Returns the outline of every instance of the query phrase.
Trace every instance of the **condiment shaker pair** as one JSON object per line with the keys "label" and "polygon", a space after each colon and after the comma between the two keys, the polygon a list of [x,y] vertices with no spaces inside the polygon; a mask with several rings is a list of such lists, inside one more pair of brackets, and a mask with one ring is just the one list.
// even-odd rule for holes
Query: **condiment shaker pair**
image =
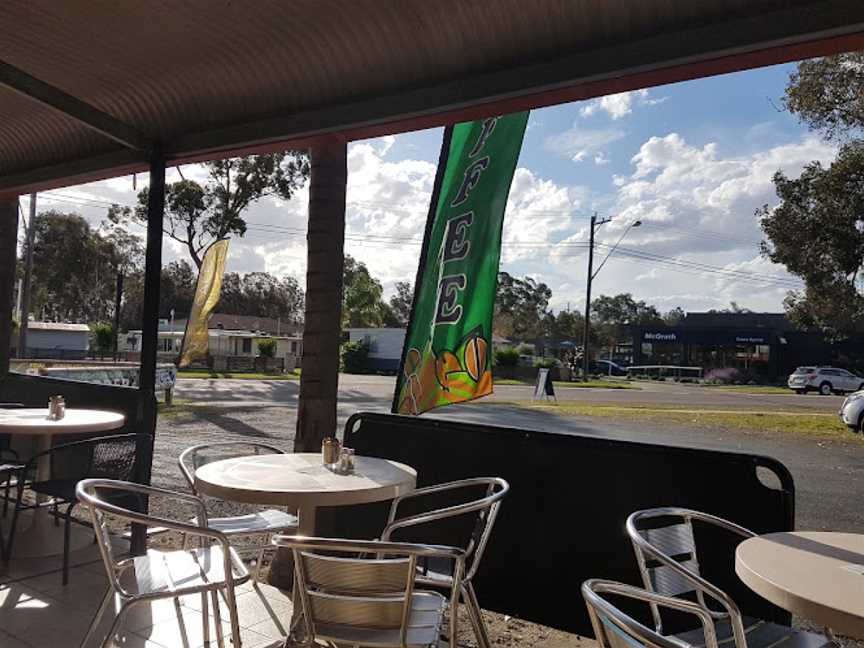
{"label": "condiment shaker pair", "polygon": [[322,459],[324,465],[339,473],[349,473],[353,472],[355,466],[353,449],[343,447],[340,441],[334,437],[327,437],[322,442]]}

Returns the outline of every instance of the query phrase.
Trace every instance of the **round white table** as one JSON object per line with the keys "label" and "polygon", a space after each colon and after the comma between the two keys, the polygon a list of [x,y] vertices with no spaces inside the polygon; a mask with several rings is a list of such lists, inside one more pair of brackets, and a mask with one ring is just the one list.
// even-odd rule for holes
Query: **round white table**
{"label": "round white table", "polygon": [[839,633],[860,639],[864,638],[864,541],[864,535],[845,533],[813,532],[788,532],[769,534],[745,540],[736,549],[736,572],[742,582],[759,595],[780,607]]}
{"label": "round white table", "polygon": [[315,534],[315,511],[319,506],[340,506],[367,503],[391,499],[414,489],[416,485],[416,471],[408,466],[394,461],[362,456],[355,457],[355,471],[351,474],[339,474],[323,466],[320,453],[254,455],[220,460],[199,467],[195,473],[195,488],[200,493],[226,500],[245,503],[282,506],[299,511],[299,534],[311,536]]}
{"label": "round white table", "polygon": [[[123,426],[125,418],[122,414],[99,410],[71,408],[66,410],[64,418],[56,421],[47,419],[48,412],[47,408],[0,409],[0,434],[35,436],[37,440],[36,453],[50,450],[54,435],[91,433],[114,430]],[[38,509],[33,512],[31,524],[17,533],[13,548],[14,556],[22,558],[50,556],[63,553],[63,530],[55,528],[46,510]],[[70,551],[85,546],[90,542],[89,534],[74,527],[70,543]],[[47,458],[38,465],[37,479],[48,479],[50,468]]]}

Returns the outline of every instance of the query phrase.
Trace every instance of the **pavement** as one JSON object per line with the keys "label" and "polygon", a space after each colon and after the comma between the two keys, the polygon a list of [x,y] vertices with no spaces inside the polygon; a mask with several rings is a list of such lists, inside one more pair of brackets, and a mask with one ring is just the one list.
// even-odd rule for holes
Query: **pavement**
{"label": "pavement", "polygon": [[[704,448],[730,450],[771,456],[786,464],[795,478],[797,494],[797,528],[864,532],[864,517],[860,513],[861,496],[864,491],[864,441],[854,434],[814,435],[757,432],[702,425],[602,417],[558,415],[553,408],[531,409],[510,406],[505,401],[530,400],[532,388],[524,386],[498,386],[494,395],[477,402],[438,409],[425,415],[529,429]],[[191,438],[211,438],[214,433],[276,438],[289,445],[294,433],[299,382],[288,381],[210,380],[180,379],[175,394],[181,401],[212,406],[190,418],[160,417],[160,426],[169,425],[181,434],[167,435],[157,449],[172,465],[183,444],[189,445]],[[654,405],[696,410],[754,410],[788,413],[830,413],[838,410],[843,397],[787,394],[750,394],[689,385],[644,383],[642,390],[618,390],[583,388],[557,388],[558,400],[600,404],[625,404]],[[349,416],[358,411],[389,411],[395,379],[387,377],[342,375],[340,381],[338,414],[341,427]]]}

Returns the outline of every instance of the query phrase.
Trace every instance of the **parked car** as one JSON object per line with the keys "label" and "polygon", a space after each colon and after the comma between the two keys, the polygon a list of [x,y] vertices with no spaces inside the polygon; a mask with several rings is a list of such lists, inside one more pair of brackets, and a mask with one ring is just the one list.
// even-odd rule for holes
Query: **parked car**
{"label": "parked car", "polygon": [[864,389],[864,379],[844,369],[829,367],[802,366],[797,368],[788,378],[788,387],[801,394],[811,391],[817,391],[823,395],[829,395],[835,393],[855,392]]}
{"label": "parked car", "polygon": [[627,376],[627,371],[617,363],[607,360],[598,360],[590,363],[590,371],[599,375],[623,376]]}
{"label": "parked car", "polygon": [[845,399],[840,409],[839,414],[841,421],[851,429],[856,432],[864,432],[864,391],[857,391],[848,395]]}

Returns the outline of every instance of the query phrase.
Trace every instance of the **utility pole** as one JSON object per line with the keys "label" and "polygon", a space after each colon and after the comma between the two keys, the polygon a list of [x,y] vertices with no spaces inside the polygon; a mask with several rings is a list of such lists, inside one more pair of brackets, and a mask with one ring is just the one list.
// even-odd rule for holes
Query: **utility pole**
{"label": "utility pole", "polygon": [[118,340],[123,288],[124,276],[122,271],[117,273],[116,283],[115,302],[113,333],[113,359],[116,363],[118,359]]}
{"label": "utility pole", "polygon": [[25,267],[23,285],[21,297],[21,310],[17,351],[17,357],[22,358],[26,357],[27,332],[29,319],[33,258],[33,251],[35,236],[35,232],[37,197],[37,193],[30,193],[30,200],[29,217],[26,234]]}

